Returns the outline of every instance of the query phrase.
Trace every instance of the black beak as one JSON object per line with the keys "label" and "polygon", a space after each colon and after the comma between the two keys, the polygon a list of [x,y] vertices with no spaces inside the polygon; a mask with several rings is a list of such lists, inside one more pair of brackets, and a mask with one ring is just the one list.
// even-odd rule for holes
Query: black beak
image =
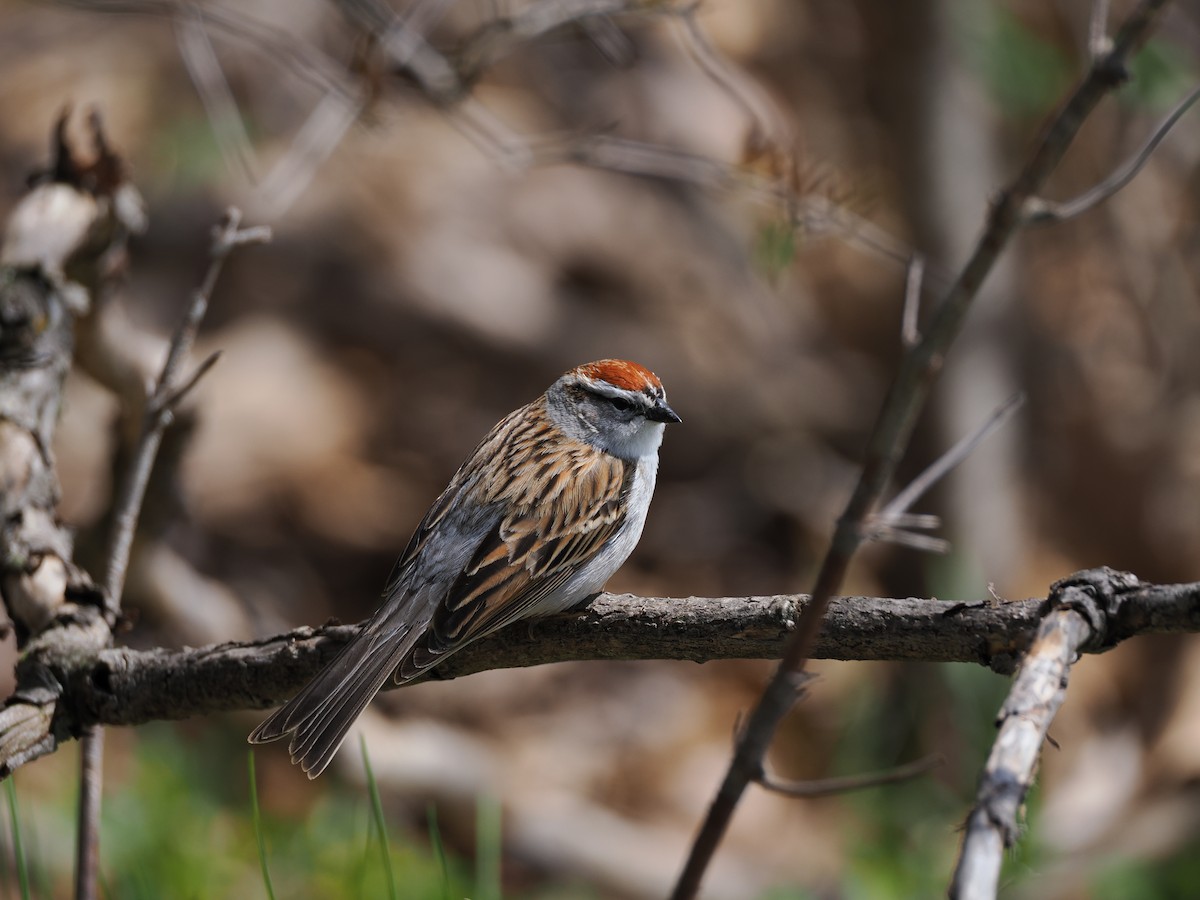
{"label": "black beak", "polygon": [[646,418],[652,421],[664,423],[682,423],[681,417],[663,401],[658,401],[646,411]]}

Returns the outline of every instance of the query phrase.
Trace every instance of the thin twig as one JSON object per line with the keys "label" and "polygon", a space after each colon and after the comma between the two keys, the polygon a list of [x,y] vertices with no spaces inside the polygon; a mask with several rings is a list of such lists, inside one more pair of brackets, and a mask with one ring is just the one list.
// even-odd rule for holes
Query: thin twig
{"label": "thin twig", "polygon": [[527,169],[533,162],[533,152],[529,142],[510,128],[484,104],[473,96],[469,96],[453,107],[444,111],[447,119],[454,127],[492,160],[503,171],[513,173]]}
{"label": "thin twig", "polygon": [[762,87],[731,66],[727,58],[714,47],[697,20],[700,3],[690,3],[679,9],[674,17],[679,26],[676,32],[682,44],[705,75],[737,105],[741,108],[751,123],[751,133],[757,142],[780,144],[782,136],[788,132],[777,110],[765,95]]}
{"label": "thin twig", "polygon": [[1200,85],[1196,85],[1158,125],[1144,144],[1136,153],[1106,179],[1076,198],[1061,202],[1050,201],[1040,198],[1030,198],[1026,205],[1026,214],[1031,224],[1063,221],[1082,214],[1107,200],[1130,183],[1143,168],[1159,145],[1178,121],[1200,98]]}
{"label": "thin twig", "polygon": [[907,268],[901,332],[902,347],[909,350],[920,342],[919,318],[925,268],[924,256],[918,253],[913,255]]}
{"label": "thin twig", "polygon": [[632,65],[636,59],[636,49],[631,39],[610,17],[601,15],[584,18],[580,22],[581,29],[597,50],[613,67],[624,69]]}
{"label": "thin twig", "polygon": [[1097,60],[1046,128],[1018,176],[992,207],[984,232],[965,266],[933,315],[921,342],[905,355],[869,439],[861,478],[838,524],[814,586],[812,602],[799,619],[783,659],[752,712],[672,894],[674,900],[695,898],[706,870],[722,840],[743,792],[761,766],[780,722],[794,704],[797,687],[828,608],[864,535],[863,525],[891,479],[931,387],[985,278],[1024,221],[1024,206],[1055,170],[1084,121],[1102,98],[1125,80],[1127,59],[1146,40],[1166,0],[1142,0],[1115,35],[1110,52]]}
{"label": "thin twig", "polygon": [[221,350],[212,352],[196,369],[188,379],[167,397],[164,404],[168,411],[177,408],[180,404],[221,357]]}
{"label": "thin twig", "polygon": [[[632,11],[628,0],[535,0],[508,16],[492,18],[464,40],[461,50],[456,54],[457,67],[465,82],[472,83],[486,70],[522,46],[571,24],[580,23],[590,18],[603,18]],[[671,12],[666,5],[655,10],[639,9],[642,13],[658,13]]]}
{"label": "thin twig", "polygon": [[880,521],[892,524],[895,518],[909,511],[912,505],[933,486],[968,457],[985,440],[1012,417],[1025,403],[1024,393],[1017,393],[1007,400],[973,431],[960,440],[937,460],[916,477],[875,516]]}
{"label": "thin twig", "polygon": [[[211,356],[189,377],[181,378],[181,367],[192,347],[218,277],[230,252],[242,244],[269,240],[270,232],[265,228],[239,229],[241,212],[230,207],[221,226],[215,229],[208,269],[171,341],[162,369],[146,403],[141,431],[127,472],[116,500],[102,586],[107,613],[114,622],[120,612],[120,604],[137,524],[153,465],[165,431],[172,419],[174,406],[215,362],[216,356]],[[100,799],[103,753],[103,730],[97,727],[89,731],[83,740],[76,875],[76,900],[95,900],[97,885]]]}
{"label": "thin twig", "polygon": [[420,10],[425,4],[421,3],[414,21],[410,21],[379,0],[337,0],[337,5],[346,19],[363,32],[375,38],[392,71],[405,77],[415,84],[430,102],[439,107],[450,107],[467,95],[466,85],[449,59],[433,47],[418,28],[424,15]]}
{"label": "thin twig", "polygon": [[255,190],[253,204],[257,212],[269,218],[278,218],[286,212],[309,185],[320,167],[333,153],[366,106],[368,96],[363,91],[353,97],[341,91],[331,90],[322,97],[297,132],[283,157],[275,164]]}
{"label": "thin twig", "polygon": [[917,533],[915,529],[936,530],[941,528],[941,520],[939,516],[918,517],[917,521],[901,526],[900,521],[907,521],[910,517],[903,517],[898,521],[871,523],[870,530],[870,539],[877,542],[892,544],[923,552],[938,554],[947,554],[952,547],[949,540],[935,536]]}
{"label": "thin twig", "polygon": [[[749,112],[756,129],[767,129],[775,117],[769,102],[739,81],[695,28],[695,3],[636,4],[626,0],[538,0],[509,15],[500,11],[461,43],[453,57],[440,52],[423,37],[426,20],[442,13],[445,0],[425,0],[403,18],[379,0],[337,0],[338,7],[357,28],[375,37],[392,71],[410,81],[462,134],[506,171],[520,171],[532,165],[568,161],[629,174],[659,177],[702,186],[712,184],[741,191],[752,201],[785,205],[808,237],[835,235],[853,245],[900,263],[912,257],[907,247],[881,229],[826,198],[798,192],[783,179],[768,180],[744,168],[658,146],[597,136],[594,140],[555,148],[546,140],[517,134],[471,95],[471,86],[484,70],[520,46],[573,23],[585,28],[619,14],[679,18],[682,37],[702,70]],[[279,216],[293,204],[369,102],[369,92],[351,82],[330,58],[311,45],[279,34],[269,26],[240,12],[210,5],[190,5],[190,14],[209,30],[218,30],[226,37],[248,42],[274,62],[325,91],[281,160],[275,164],[254,191],[253,209],[270,219]],[[179,16],[184,8],[183,0],[58,0],[62,4],[107,14]],[[925,281],[941,287],[943,278],[927,271]]]}
{"label": "thin twig", "polygon": [[1109,14],[1109,0],[1093,0],[1089,21],[1088,34],[1088,49],[1090,57],[1094,61],[1104,56],[1111,48],[1111,42],[1108,36],[1107,29]]}
{"label": "thin twig", "polygon": [[765,772],[756,781],[767,790],[795,798],[811,799],[843,794],[914,779],[944,764],[945,760],[941,754],[935,754],[885,771],[796,782],[780,780]]}
{"label": "thin twig", "polygon": [[81,742],[80,775],[80,789],[78,807],[78,826],[75,875],[75,900],[92,900],[96,897],[99,866],[99,825],[104,746],[103,739],[104,731],[102,726],[96,724],[86,732]]}
{"label": "thin twig", "polygon": [[237,104],[205,27],[203,18],[195,5],[187,5],[176,20],[177,44],[186,69],[199,95],[215,139],[227,165],[241,174],[249,185],[257,181],[258,163]]}
{"label": "thin twig", "polygon": [[195,377],[180,381],[180,369],[194,342],[214,287],[229,253],[241,243],[267,241],[271,232],[263,228],[239,230],[241,212],[231,207],[223,223],[215,230],[208,269],[171,341],[162,369],[147,402],[144,422],[130,467],[115,505],[113,529],[107,555],[106,575],[103,586],[108,609],[114,616],[119,613],[121,592],[123,588],[137,521],[158,449],[172,413],[171,401],[180,389],[180,384],[194,383]]}
{"label": "thin twig", "polygon": [[[350,83],[342,66],[312,44],[299,40],[293,33],[286,33],[275,25],[257,19],[229,6],[191,4],[190,12],[210,28],[220,31],[229,38],[251,44],[270,62],[285,69],[296,79],[313,85],[323,91],[338,91],[347,96],[352,96],[358,92]],[[102,14],[153,16],[176,18],[183,10],[182,0],[56,0],[61,5]]]}

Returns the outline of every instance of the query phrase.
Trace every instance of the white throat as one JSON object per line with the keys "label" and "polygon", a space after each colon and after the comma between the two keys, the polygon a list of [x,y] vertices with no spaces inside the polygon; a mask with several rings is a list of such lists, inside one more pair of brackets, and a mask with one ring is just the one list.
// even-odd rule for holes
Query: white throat
{"label": "white throat", "polygon": [[657,456],[658,450],[662,442],[665,429],[665,424],[644,420],[632,434],[595,434],[591,441],[605,451],[621,458],[634,461],[653,456]]}

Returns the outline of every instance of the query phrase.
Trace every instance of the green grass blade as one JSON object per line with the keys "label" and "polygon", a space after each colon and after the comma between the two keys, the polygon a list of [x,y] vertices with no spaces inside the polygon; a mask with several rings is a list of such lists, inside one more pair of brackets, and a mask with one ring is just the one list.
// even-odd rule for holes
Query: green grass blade
{"label": "green grass blade", "polygon": [[379,841],[379,851],[388,886],[388,896],[393,900],[398,900],[397,888],[391,862],[391,858],[381,798],[370,761],[365,738],[360,735],[360,744],[372,807],[372,812]]}
{"label": "green grass blade", "polygon": [[13,839],[14,853],[21,896],[22,900],[30,900],[30,886],[26,860],[22,840],[21,826],[19,817],[14,777],[10,775],[6,784],[7,799]]}
{"label": "green grass blade", "polygon": [[476,822],[476,887],[474,900],[502,900],[501,865],[501,807],[497,799],[487,796],[480,796],[477,801]]}
{"label": "green grass blade", "polygon": [[435,805],[431,803],[427,808],[427,819],[431,846],[438,864],[440,872],[443,900],[452,900],[447,858],[441,837],[437,819],[437,810]]}
{"label": "green grass blade", "polygon": [[6,851],[12,844],[12,840],[9,834],[8,820],[0,816],[0,831],[3,835],[2,848],[4,852],[0,852],[0,884],[7,894],[8,886],[12,883],[14,876],[11,870],[14,862]]}
{"label": "green grass blade", "polygon": [[250,750],[248,754],[248,768],[252,823],[256,838],[261,871],[267,895],[270,900],[277,900],[274,890],[269,870],[264,833],[257,795],[257,789],[254,751]]}

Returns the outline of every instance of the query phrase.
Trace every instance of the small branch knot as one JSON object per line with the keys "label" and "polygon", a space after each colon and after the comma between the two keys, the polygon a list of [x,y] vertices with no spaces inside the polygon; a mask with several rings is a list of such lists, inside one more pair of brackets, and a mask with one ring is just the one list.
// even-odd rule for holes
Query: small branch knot
{"label": "small branch knot", "polygon": [[999,830],[1006,848],[1014,846],[1020,834],[1018,816],[1028,785],[1024,784],[1013,772],[1007,769],[1001,769],[992,773],[986,788],[979,798],[979,807],[986,817],[990,825]]}
{"label": "small branch knot", "polygon": [[1131,74],[1123,54],[1109,52],[1095,61],[1094,68],[1095,75],[1106,89],[1111,90],[1119,87],[1131,79]]}
{"label": "small branch knot", "polygon": [[1053,584],[1044,612],[1059,608],[1071,608],[1088,620],[1093,636],[1081,650],[1096,652],[1109,649],[1117,643],[1117,637],[1110,626],[1117,618],[1125,595],[1137,589],[1142,584],[1135,575],[1104,566],[1077,572]]}

